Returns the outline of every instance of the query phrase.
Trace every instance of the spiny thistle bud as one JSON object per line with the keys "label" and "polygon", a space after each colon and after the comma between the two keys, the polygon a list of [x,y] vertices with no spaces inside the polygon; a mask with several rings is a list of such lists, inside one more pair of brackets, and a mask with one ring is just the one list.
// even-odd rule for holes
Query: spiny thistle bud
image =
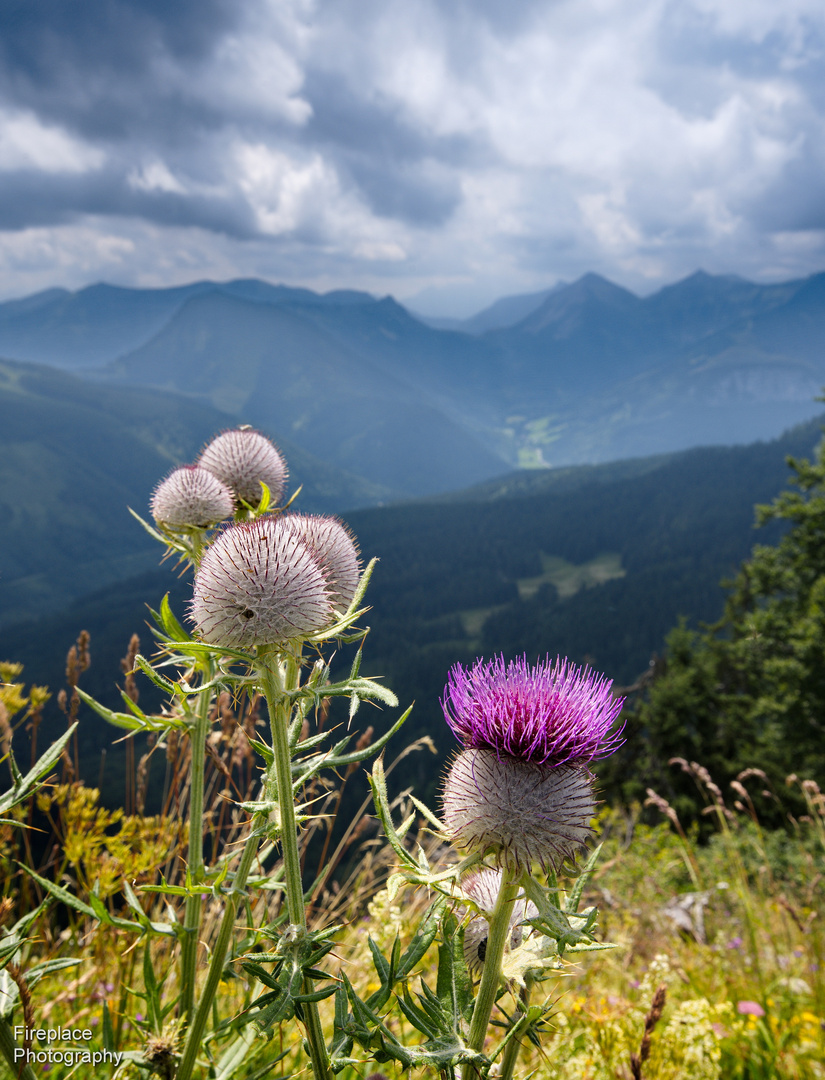
{"label": "spiny thistle bud", "polygon": [[144,1061],[151,1067],[152,1072],[163,1078],[173,1077],[175,1073],[180,1041],[180,1031],[175,1023],[165,1026],[160,1033],[153,1033],[147,1036],[143,1054]]}
{"label": "spiny thistle bud", "polygon": [[549,658],[531,669],[524,656],[506,664],[501,656],[487,663],[478,659],[468,672],[459,664],[450,671],[442,705],[446,721],[466,747],[489,748],[512,757],[553,767],[566,763],[585,763],[612,753],[621,743],[621,732],[607,734],[623,706],[623,699],[612,697],[612,682],[591,672],[589,668],[576,668],[566,659],[557,658],[552,667]]}
{"label": "spiny thistle bud", "polygon": [[197,464],[214,475],[233,491],[238,499],[254,506],[258,504],[262,496],[261,481],[269,488],[273,503],[277,504],[282,496],[287,475],[287,467],[282,457],[270,440],[260,433],[249,428],[243,428],[224,432],[211,441],[202,452]]}
{"label": "spiny thistle bud", "polygon": [[[472,974],[479,974],[483,966],[489,933],[489,919],[493,914],[501,884],[502,873],[488,867],[466,877],[461,883],[462,892],[479,906],[481,913],[472,918],[465,929],[464,940],[464,955],[467,966]],[[522,924],[539,914],[538,908],[531,902],[522,897],[517,899],[512,910],[510,921],[511,933],[509,943],[510,951],[522,944],[523,935]]]}
{"label": "spiny thistle bud", "polygon": [[207,527],[232,516],[234,505],[232,493],[214,474],[200,467],[188,465],[176,469],[158,485],[152,496],[150,504],[151,513],[157,522],[173,527]]}
{"label": "spiny thistle bud", "polygon": [[590,822],[596,808],[591,775],[585,768],[570,765],[548,768],[534,762],[499,756],[491,749],[469,749],[461,752],[451,765],[443,791],[443,819],[453,841],[461,848],[482,852],[492,849],[499,864],[512,872],[529,871],[535,861],[545,868],[556,868],[567,858],[573,858],[590,834]]}
{"label": "spiny thistle bud", "polygon": [[190,616],[206,642],[231,648],[280,643],[305,637],[327,626],[333,617],[329,586],[319,560],[308,544],[275,517],[263,517],[251,522],[232,525],[206,551],[196,574]]}
{"label": "spiny thistle bud", "polygon": [[307,542],[316,554],[325,572],[331,592],[332,605],[337,611],[346,612],[355,594],[359,580],[360,562],[356,543],[346,527],[334,517],[291,514],[283,516],[281,520],[284,525]]}

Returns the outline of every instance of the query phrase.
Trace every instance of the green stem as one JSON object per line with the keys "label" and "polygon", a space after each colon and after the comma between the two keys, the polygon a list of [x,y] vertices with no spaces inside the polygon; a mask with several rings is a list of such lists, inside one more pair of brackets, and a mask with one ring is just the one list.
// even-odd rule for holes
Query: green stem
{"label": "green stem", "polygon": [[16,1080],[37,1080],[34,1073],[29,1064],[22,1064],[22,1057],[15,1061],[15,1051],[21,1051],[14,1038],[11,1026],[7,1020],[0,1018],[0,1051],[5,1058]]}
{"label": "green stem", "polygon": [[510,937],[510,922],[514,905],[519,889],[518,882],[511,877],[506,869],[502,873],[501,883],[495,907],[488,925],[488,935],[482,976],[473,1012],[468,1041],[469,1048],[481,1052],[500,984],[503,956]]}
{"label": "green stem", "polygon": [[185,1047],[176,1075],[176,1080],[190,1080],[209,1018],[214,998],[224,971],[226,956],[232,941],[238,903],[245,895],[246,881],[258,851],[260,834],[253,826],[253,831],[246,841],[239,866],[235,874],[232,889],[228,896],[218,935],[213,947],[212,956],[201,998],[188,1030]]}
{"label": "green stem", "polygon": [[[204,787],[206,744],[210,726],[209,715],[211,703],[211,693],[202,693],[199,699],[195,724],[191,732],[191,767],[188,851],[188,869],[192,884],[200,884],[203,877],[203,843]],[[194,1009],[197,953],[199,941],[202,904],[202,896],[198,894],[188,896],[185,906],[180,966],[180,978],[181,990],[180,1013],[184,1018],[190,1018]],[[211,670],[205,670],[204,681],[210,681]]]}
{"label": "green stem", "polygon": [[[292,705],[284,692],[298,687],[300,669],[297,656],[286,656],[281,664],[276,656],[271,653],[262,657],[259,669],[268,706],[274,758],[270,779],[276,782],[280,814],[280,836],[284,870],[284,881],[288,915],[291,926],[297,928],[301,936],[306,933],[307,927],[292,783],[291,756],[288,733]],[[331,1080],[331,1073],[317,1003],[308,1001],[303,1007],[309,1052],[316,1080]],[[306,994],[313,991],[311,980],[304,978],[303,989]]]}
{"label": "green stem", "polygon": [[[523,1041],[520,1037],[513,1037],[505,1048],[501,1069],[500,1080],[511,1080]],[[526,1013],[528,1008],[533,984],[533,980],[528,976],[525,980],[525,985],[522,989],[520,996],[520,1001],[522,1016]]]}

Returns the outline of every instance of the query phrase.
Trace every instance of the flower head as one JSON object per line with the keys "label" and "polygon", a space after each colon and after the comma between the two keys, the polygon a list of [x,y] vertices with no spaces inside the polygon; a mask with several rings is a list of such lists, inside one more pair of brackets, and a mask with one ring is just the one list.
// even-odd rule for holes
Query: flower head
{"label": "flower head", "polygon": [[499,865],[515,872],[529,870],[535,861],[545,868],[558,866],[567,858],[573,858],[590,835],[590,823],[596,807],[591,775],[586,769],[570,764],[550,769],[538,763],[499,756],[492,749],[471,749],[463,750],[452,763],[443,790],[443,820],[452,839],[460,848],[484,852],[492,849]]}
{"label": "flower head", "polygon": [[273,502],[277,503],[281,498],[287,476],[287,467],[282,457],[270,440],[260,433],[248,427],[224,432],[211,441],[202,452],[197,464],[212,473],[234,492],[237,499],[255,505],[259,504],[262,494],[261,482],[265,483],[271,492]]}
{"label": "flower head", "polygon": [[[483,967],[489,933],[489,918],[493,913],[501,884],[502,873],[489,867],[466,876],[461,883],[462,892],[479,906],[481,914],[473,916],[465,929],[464,940],[464,955],[468,970],[477,975]],[[511,913],[509,949],[514,949],[521,945],[523,937],[522,923],[540,914],[536,905],[522,897],[516,900]]]}
{"label": "flower head", "polygon": [[234,505],[233,495],[220,480],[210,472],[197,466],[187,465],[176,469],[158,485],[152,496],[150,504],[151,512],[156,521],[174,527],[207,527],[232,516]]}
{"label": "flower head", "polygon": [[305,637],[329,625],[333,615],[331,592],[323,569],[315,553],[307,543],[275,517],[263,517],[254,521],[231,525],[205,553],[196,574],[190,616],[207,642],[232,648],[280,643]]}
{"label": "flower head", "polygon": [[360,566],[358,549],[352,536],[344,525],[334,517],[314,515],[287,514],[280,518],[284,528],[288,528],[308,543],[315,553],[325,572],[331,592],[331,601],[334,608],[342,612],[347,610],[355,594],[359,582]]}
{"label": "flower head", "polygon": [[468,671],[458,664],[450,671],[442,705],[447,723],[467,747],[492,749],[497,754],[552,767],[567,763],[583,764],[613,752],[620,743],[620,733],[608,734],[621,709],[624,700],[612,697],[612,682],[559,657],[552,666],[549,658],[531,668],[523,656],[506,664],[501,656],[487,662],[478,659]]}

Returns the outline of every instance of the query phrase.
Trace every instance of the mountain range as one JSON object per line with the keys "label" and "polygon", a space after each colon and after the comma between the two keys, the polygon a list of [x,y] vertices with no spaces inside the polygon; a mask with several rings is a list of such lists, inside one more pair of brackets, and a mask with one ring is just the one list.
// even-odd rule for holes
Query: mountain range
{"label": "mountain range", "polygon": [[463,488],[519,467],[564,466],[669,452],[703,444],[733,444],[771,437],[816,413],[815,396],[825,382],[825,273],[775,286],[699,273],[643,299],[595,274],[536,294],[505,298],[451,330],[425,323],[392,299],[349,290],[324,294],[251,280],[222,283],[200,282],[174,289],[144,290],[97,285],[72,293],[56,289],[0,305],[0,356],[65,369],[100,386],[161,390],[216,408],[233,422],[250,422],[332,466],[399,496],[418,497]]}

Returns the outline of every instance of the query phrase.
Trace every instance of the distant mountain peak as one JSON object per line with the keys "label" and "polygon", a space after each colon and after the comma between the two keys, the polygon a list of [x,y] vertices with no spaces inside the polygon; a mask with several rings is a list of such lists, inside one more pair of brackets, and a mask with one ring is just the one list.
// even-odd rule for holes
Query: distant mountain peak
{"label": "distant mountain peak", "polygon": [[592,308],[597,308],[603,315],[610,311],[628,313],[636,310],[642,303],[639,297],[626,289],[593,272],[588,272],[576,281],[552,293],[538,308],[519,323],[516,329],[527,334],[536,334],[552,328],[555,333],[563,337],[569,336],[586,320],[592,318]]}

